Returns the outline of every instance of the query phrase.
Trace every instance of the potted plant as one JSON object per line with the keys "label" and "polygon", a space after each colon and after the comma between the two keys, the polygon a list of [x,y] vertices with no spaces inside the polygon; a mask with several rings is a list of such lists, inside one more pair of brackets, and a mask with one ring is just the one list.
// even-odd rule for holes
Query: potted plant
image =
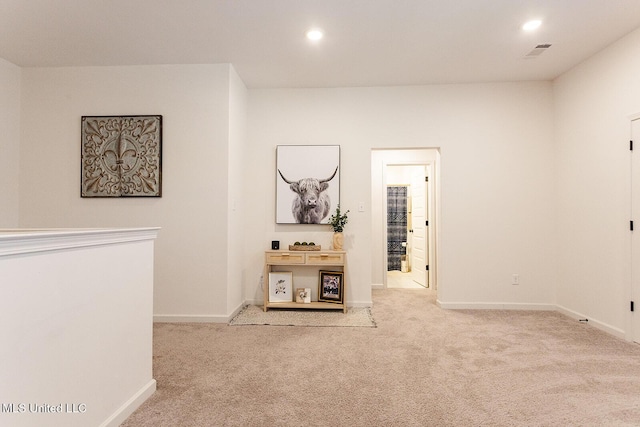
{"label": "potted plant", "polygon": [[342,250],[343,246],[343,233],[344,228],[348,221],[347,215],[350,211],[348,210],[342,214],[340,208],[340,204],[338,204],[336,208],[336,212],[329,219],[329,223],[332,227],[334,231],[333,240],[333,250]]}

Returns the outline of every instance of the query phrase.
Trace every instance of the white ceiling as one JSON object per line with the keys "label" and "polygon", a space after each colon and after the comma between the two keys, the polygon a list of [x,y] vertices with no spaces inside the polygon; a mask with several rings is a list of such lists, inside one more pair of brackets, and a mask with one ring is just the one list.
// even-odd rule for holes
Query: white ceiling
{"label": "white ceiling", "polygon": [[[545,80],[553,79],[613,42],[640,26],[640,0],[0,0],[0,57],[21,67],[232,63],[247,87],[323,87],[403,85],[500,81]],[[311,26],[321,27],[327,35],[320,43],[312,44],[305,39],[304,33]],[[543,19],[543,26],[536,33],[524,33],[520,27],[526,21],[534,18]],[[525,56],[539,43],[553,44],[541,56],[532,59]]]}

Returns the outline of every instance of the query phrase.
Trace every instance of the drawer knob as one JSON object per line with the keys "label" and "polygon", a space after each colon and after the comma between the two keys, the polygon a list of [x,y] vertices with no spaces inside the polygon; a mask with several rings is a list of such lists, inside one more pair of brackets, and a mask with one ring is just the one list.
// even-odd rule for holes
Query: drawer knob
{"label": "drawer knob", "polygon": [[328,254],[323,254],[325,253],[319,255],[322,257],[327,257],[330,255]]}

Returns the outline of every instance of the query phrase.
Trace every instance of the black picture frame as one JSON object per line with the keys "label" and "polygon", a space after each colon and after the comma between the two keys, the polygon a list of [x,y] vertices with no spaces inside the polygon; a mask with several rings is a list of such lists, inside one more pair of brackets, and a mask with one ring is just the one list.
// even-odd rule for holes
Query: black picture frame
{"label": "black picture frame", "polygon": [[343,303],[344,285],[344,272],[340,271],[331,271],[321,270],[319,273],[319,278],[318,301],[322,302]]}

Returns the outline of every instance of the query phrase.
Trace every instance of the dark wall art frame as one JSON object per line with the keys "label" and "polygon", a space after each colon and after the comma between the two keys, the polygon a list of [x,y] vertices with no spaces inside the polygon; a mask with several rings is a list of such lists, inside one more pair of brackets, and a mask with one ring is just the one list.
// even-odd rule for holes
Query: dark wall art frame
{"label": "dark wall art frame", "polygon": [[86,198],[103,197],[162,197],[162,115],[137,115],[135,116],[82,116],[81,123],[81,197]]}
{"label": "dark wall art frame", "polygon": [[344,272],[338,271],[327,271],[321,270],[319,273],[320,277],[319,282],[318,297],[318,301],[323,302],[343,303],[344,285]]}
{"label": "dark wall art frame", "polygon": [[327,224],[330,216],[340,201],[340,145],[278,145],[276,149],[276,224]]}

